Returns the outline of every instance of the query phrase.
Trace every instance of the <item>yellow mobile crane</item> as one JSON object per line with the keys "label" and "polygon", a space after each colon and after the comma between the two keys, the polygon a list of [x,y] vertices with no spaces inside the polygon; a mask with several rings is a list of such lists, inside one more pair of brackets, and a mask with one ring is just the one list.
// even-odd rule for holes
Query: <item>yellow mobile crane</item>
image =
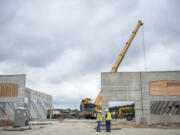
{"label": "yellow mobile crane", "polygon": [[[117,72],[119,66],[123,59],[123,58],[125,55],[128,49],[131,44],[131,43],[140,27],[141,25],[142,27],[143,23],[141,20],[139,20],[137,25],[131,35],[129,39],[126,43],[121,53],[115,63],[111,70],[111,72]],[[100,91],[95,101],[94,105],[96,106],[95,109],[92,110],[95,110],[96,112],[101,108],[100,101],[101,103],[101,98],[102,94],[101,91]],[[81,103],[82,106],[82,104],[84,105],[86,104],[83,104],[84,98]],[[91,100],[90,98],[89,102]],[[87,99],[86,97],[85,99]]]}

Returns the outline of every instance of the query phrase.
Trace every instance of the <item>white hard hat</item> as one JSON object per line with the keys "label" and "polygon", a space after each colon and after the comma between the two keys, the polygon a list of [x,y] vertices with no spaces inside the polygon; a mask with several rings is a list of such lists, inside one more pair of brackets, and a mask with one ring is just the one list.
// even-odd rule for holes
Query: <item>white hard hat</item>
{"label": "white hard hat", "polygon": [[101,110],[98,110],[99,113],[101,113]]}
{"label": "white hard hat", "polygon": [[105,112],[108,112],[109,110],[110,109],[105,109]]}

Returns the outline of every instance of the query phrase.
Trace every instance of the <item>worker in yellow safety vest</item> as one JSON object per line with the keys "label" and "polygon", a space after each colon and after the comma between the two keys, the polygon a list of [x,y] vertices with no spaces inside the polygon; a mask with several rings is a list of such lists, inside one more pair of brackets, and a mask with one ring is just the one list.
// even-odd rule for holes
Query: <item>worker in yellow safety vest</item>
{"label": "worker in yellow safety vest", "polygon": [[96,130],[97,132],[101,132],[101,128],[102,116],[101,110],[98,110],[97,117],[97,126]]}
{"label": "worker in yellow safety vest", "polygon": [[112,117],[111,119],[111,114],[107,108],[105,111],[106,112],[105,116],[106,126],[106,132],[111,132],[111,123]]}

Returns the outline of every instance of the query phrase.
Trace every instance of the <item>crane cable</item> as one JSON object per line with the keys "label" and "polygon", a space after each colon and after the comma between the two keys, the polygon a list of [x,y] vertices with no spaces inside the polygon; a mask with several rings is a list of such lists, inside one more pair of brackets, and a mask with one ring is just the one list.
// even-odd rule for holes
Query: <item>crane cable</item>
{"label": "crane cable", "polygon": [[143,49],[144,57],[144,61],[145,73],[147,71],[147,67],[146,58],[146,50],[145,46],[144,33],[144,29],[142,24],[142,39]]}

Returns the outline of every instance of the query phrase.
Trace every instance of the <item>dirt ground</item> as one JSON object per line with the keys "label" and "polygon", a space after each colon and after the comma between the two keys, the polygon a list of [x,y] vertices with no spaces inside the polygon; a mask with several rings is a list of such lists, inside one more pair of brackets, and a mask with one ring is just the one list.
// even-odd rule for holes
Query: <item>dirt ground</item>
{"label": "dirt ground", "polygon": [[[0,127],[6,126],[7,124],[7,120],[0,120]],[[9,120],[8,123],[8,125],[13,125],[13,122]]]}
{"label": "dirt ground", "polygon": [[[149,128],[164,129],[180,129],[180,123],[171,123],[169,124],[164,125],[166,124],[157,124],[147,125],[143,125],[129,124],[120,124],[116,125],[118,124],[112,125],[112,129],[125,128]],[[102,123],[102,128],[105,129],[105,125],[103,124]]]}
{"label": "dirt ground", "polygon": [[[97,132],[95,131],[96,123],[93,121],[83,121],[70,120],[66,121],[63,121],[49,125],[41,125],[43,126],[37,125],[40,127],[31,129],[33,130],[17,131],[4,131],[0,130],[0,135],[110,135],[108,134],[117,135],[180,135],[180,129],[168,129],[152,128],[148,127],[148,128],[133,127],[132,124],[128,129],[126,124],[122,124],[115,127],[113,124],[112,128],[116,129],[111,131],[113,132],[108,133],[104,131],[106,130],[102,130],[102,132]],[[102,128],[104,128],[103,125]]]}

